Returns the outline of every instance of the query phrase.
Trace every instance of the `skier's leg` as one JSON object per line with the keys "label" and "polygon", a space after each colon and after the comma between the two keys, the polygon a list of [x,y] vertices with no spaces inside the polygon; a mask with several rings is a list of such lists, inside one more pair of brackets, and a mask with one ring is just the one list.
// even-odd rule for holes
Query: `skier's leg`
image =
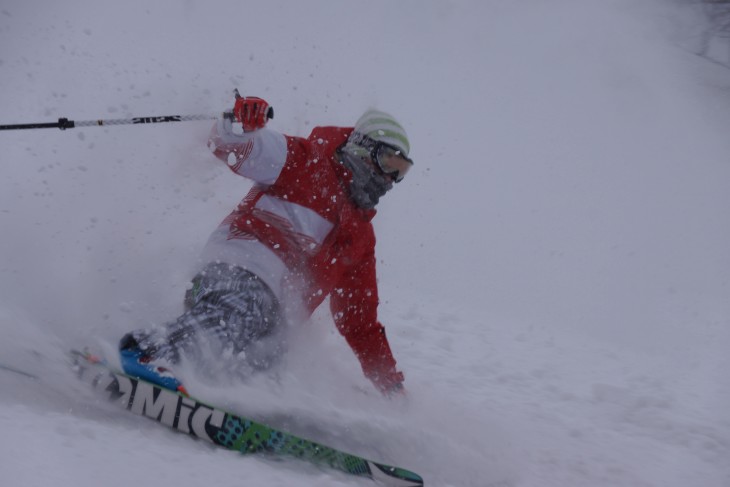
{"label": "skier's leg", "polygon": [[283,323],[277,299],[266,285],[255,275],[239,267],[222,264],[209,264],[193,281],[193,287],[186,297],[191,307],[176,320],[158,329],[133,331],[125,336],[120,343],[123,359],[125,354],[135,361],[178,363],[182,355],[199,364],[210,361],[205,359],[206,355],[227,359],[240,373],[245,373],[240,366],[245,364],[248,369],[261,370],[269,367],[281,356],[284,346],[282,337]]}

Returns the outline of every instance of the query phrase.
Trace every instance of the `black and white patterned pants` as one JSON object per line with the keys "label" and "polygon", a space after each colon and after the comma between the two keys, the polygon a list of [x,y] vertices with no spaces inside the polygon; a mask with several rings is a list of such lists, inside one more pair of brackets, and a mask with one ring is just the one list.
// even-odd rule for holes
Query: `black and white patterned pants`
{"label": "black and white patterned pants", "polygon": [[159,328],[133,331],[121,339],[120,348],[138,347],[152,359],[161,359],[177,364],[183,356],[197,365],[207,367],[213,372],[237,372],[244,375],[252,371],[267,369],[280,358],[285,348],[283,335],[284,321],[278,300],[268,286],[256,275],[240,267],[219,263],[213,263],[206,266],[193,280],[193,287],[186,295],[186,312],[173,321]]}

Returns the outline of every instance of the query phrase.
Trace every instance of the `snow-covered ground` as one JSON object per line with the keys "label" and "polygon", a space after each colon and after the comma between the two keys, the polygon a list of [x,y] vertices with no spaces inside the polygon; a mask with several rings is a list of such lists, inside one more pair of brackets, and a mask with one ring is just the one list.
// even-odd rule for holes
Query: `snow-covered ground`
{"label": "snow-covered ground", "polygon": [[[230,108],[232,88],[267,98],[277,110],[271,128],[304,136],[316,124],[351,125],[368,106],[392,112],[409,129],[416,166],[407,179],[382,201],[376,223],[383,320],[408,385],[407,401],[388,402],[372,390],[324,311],[300,329],[278,385],[264,380],[227,389],[193,382],[195,395],[257,416],[294,416],[299,427],[349,450],[420,472],[429,486],[599,486],[730,487],[730,233],[727,214],[730,207],[730,71],[688,53],[669,38],[686,19],[668,3],[645,0],[301,1],[1,1],[0,10],[0,124],[218,112]],[[79,344],[113,344],[125,331],[175,317],[198,253],[209,234],[250,185],[215,161],[205,146],[210,122],[0,133],[0,363],[41,376],[37,381],[0,369],[0,483],[7,486],[252,485],[365,486],[371,483],[293,462],[274,462],[218,450],[98,401],[69,375],[62,352]]]}

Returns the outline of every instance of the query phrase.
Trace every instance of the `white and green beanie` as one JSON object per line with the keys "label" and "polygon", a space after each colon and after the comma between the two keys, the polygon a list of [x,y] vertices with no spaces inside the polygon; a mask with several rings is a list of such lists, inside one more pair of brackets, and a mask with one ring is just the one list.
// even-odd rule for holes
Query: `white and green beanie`
{"label": "white and green beanie", "polygon": [[360,147],[357,143],[357,138],[363,135],[378,142],[381,142],[392,146],[400,150],[407,158],[410,148],[408,138],[404,128],[390,115],[384,112],[376,110],[368,110],[359,118],[355,125],[354,130],[348,141],[346,148],[352,152],[357,153]]}

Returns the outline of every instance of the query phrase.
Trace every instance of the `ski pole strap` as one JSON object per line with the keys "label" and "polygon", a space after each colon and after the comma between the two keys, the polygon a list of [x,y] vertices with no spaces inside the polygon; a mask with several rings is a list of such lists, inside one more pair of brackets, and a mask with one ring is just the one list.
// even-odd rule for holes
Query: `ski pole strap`
{"label": "ski pole strap", "polygon": [[[57,123],[36,123],[24,124],[0,125],[0,130],[20,130],[24,129],[57,128],[63,130],[76,127],[107,126],[134,124],[144,124],[191,121],[210,120],[217,120],[221,115],[168,115],[164,116],[138,117],[126,119],[93,120],[83,121],[75,121],[64,118],[59,118]],[[232,118],[232,114],[228,113],[223,113],[223,118]]]}

